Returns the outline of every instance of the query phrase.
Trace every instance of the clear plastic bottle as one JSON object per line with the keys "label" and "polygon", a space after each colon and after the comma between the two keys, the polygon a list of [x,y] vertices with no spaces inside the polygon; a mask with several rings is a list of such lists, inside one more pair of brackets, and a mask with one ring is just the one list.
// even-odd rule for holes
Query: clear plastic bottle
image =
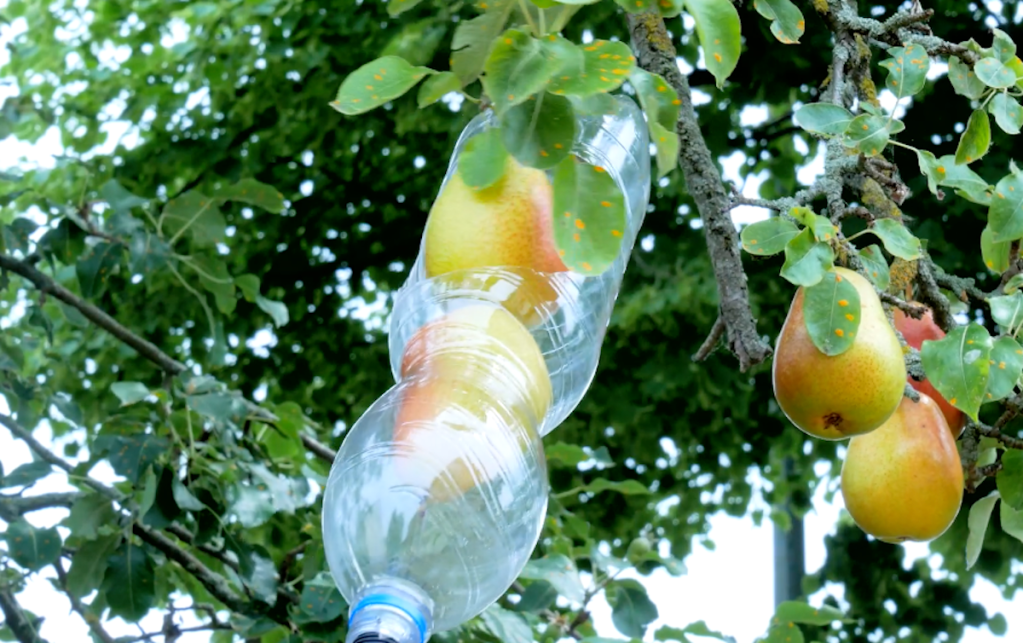
{"label": "clear plastic bottle", "polygon": [[[396,385],[379,398],[349,431],[332,468],[324,496],[323,531],[327,561],[338,587],[350,605],[348,643],[424,643],[433,632],[448,630],[480,613],[507,590],[528,560],[539,537],[547,508],[548,486],[542,438],[565,419],[585,393],[595,372],[601,345],[629,256],[646,212],[650,186],[650,153],[646,123],[634,100],[619,95],[610,114],[579,117],[573,151],[582,161],[603,167],[624,192],[627,216],[620,253],[610,269],[595,277],[568,272],[540,273],[527,268],[503,266],[461,270],[427,278],[422,251],[397,297],[391,319],[389,346]],[[450,181],[467,142],[494,123],[488,111],[471,121],[456,144],[444,183]],[[522,300],[523,280],[542,284],[544,296]]]}

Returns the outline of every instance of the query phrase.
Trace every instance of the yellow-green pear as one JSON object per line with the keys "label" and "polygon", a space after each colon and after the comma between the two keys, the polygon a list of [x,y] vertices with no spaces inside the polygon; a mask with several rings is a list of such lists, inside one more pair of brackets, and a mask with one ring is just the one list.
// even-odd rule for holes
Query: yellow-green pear
{"label": "yellow-green pear", "polygon": [[861,305],[859,326],[851,347],[840,355],[828,356],[815,347],[806,328],[803,311],[804,289],[800,288],[795,295],[777,342],[772,368],[773,385],[775,396],[783,412],[795,426],[809,435],[828,440],[839,440],[873,431],[894,413],[902,397],[907,376],[902,348],[885,314],[879,298],[870,282],[859,274],[845,268],[835,267],[836,278],[848,280],[857,290]]}
{"label": "yellow-green pear", "polygon": [[956,445],[941,409],[928,395],[921,393],[919,403],[904,397],[897,411],[880,427],[874,431],[851,439],[841,475],[841,487],[846,507],[856,523],[863,531],[885,542],[929,541],[943,534],[957,516],[962,503],[964,478]]}

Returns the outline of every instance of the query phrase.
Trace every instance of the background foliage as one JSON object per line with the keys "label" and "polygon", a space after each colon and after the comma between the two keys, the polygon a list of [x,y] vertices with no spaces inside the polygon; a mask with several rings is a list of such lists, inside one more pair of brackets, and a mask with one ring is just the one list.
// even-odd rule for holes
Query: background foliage
{"label": "background foliage", "polygon": [[[31,506],[31,484],[60,466],[44,460],[3,474],[2,516],[8,524],[0,593],[7,620],[0,638],[18,635],[17,604],[7,604],[27,575],[52,564],[85,618],[106,613],[135,621],[150,609],[192,608],[215,632],[213,640],[343,640],[345,607],[324,571],[317,490],[330,466],[309,444],[339,445],[347,428],[391,383],[384,332],[389,296],[405,279],[455,138],[477,109],[470,101],[447,101],[419,111],[414,93],[352,119],[329,107],[344,77],[382,52],[444,70],[455,24],[477,14],[463,3],[422,2],[396,19],[376,0],[331,3],[270,0],[48,2],[9,0],[0,19],[27,27],[9,46],[11,62],[2,70],[21,90],[0,107],[0,134],[32,142],[56,125],[66,152],[52,169],[7,170],[0,182],[5,257],[30,264],[184,365],[161,370],[59,297],[5,263],[0,378],[12,415],[1,420],[15,435],[48,422],[80,491],[48,500],[71,511],[61,530],[37,530],[19,517]],[[755,491],[776,508],[787,502],[803,512],[820,480],[813,465],[837,462],[839,445],[809,439],[786,422],[773,399],[768,363],[743,374],[725,351],[691,362],[717,315],[717,293],[698,216],[679,172],[659,181],[609,329],[596,379],[579,408],[547,441],[554,498],[537,557],[565,556],[604,585],[622,635],[639,638],[657,614],[640,583],[609,580],[618,567],[676,568],[717,512],[746,515]],[[841,630],[809,626],[806,633],[841,640],[959,639],[965,626],[1004,624],[966,595],[977,575],[989,579],[1012,598],[1019,584],[1018,543],[1001,529],[989,529],[976,565],[967,571],[963,554],[969,509],[996,485],[990,479],[967,498],[955,525],[930,548],[941,555],[940,574],[923,562],[903,571],[901,548],[870,541],[847,520],[828,541],[828,562],[806,585],[808,594],[830,582],[843,587],[850,620]],[[688,82],[708,98],[696,107],[700,126],[715,159],[744,152],[743,176],[762,175],[764,199],[797,191],[796,171],[818,152],[818,142],[792,125],[793,102],[814,102],[830,65],[830,33],[808,2],[801,45],[782,45],[751,3],[738,3],[744,41],[736,69],[720,89],[710,71],[697,67]],[[593,636],[579,609],[595,587],[582,588],[575,574],[553,575],[537,562],[500,606],[443,639],[554,640],[564,632]],[[986,210],[963,199],[935,199],[910,152],[888,150],[914,195],[901,208],[935,260],[948,272],[975,277],[986,292],[998,285],[976,252]],[[928,83],[907,108],[903,142],[951,155],[972,110],[945,79]],[[1020,2],[984,4],[931,0],[931,28],[947,40],[989,42],[993,24],[1021,43]],[[774,340],[781,326],[793,289],[777,277],[782,260],[744,256],[758,330]],[[563,34],[577,43],[587,33],[629,41],[621,7],[607,1],[581,7]],[[695,68],[700,54],[693,24],[668,20],[680,57]],[[1008,166],[1013,141],[996,129],[981,172]],[[128,121],[135,144],[96,154],[114,121]],[[121,478],[112,487],[81,484],[82,477],[104,460]],[[768,120],[752,127],[740,120],[746,106],[766,106]],[[861,15],[890,15],[899,2],[860,3]],[[602,478],[620,484],[617,491],[568,493]],[[753,490],[751,468],[768,483]],[[665,631],[659,635],[684,642],[686,633]],[[257,420],[268,411],[278,418],[272,426]],[[567,608],[553,602],[558,594],[575,601]],[[243,400],[265,400],[262,412]],[[20,613],[30,630],[36,615]]]}

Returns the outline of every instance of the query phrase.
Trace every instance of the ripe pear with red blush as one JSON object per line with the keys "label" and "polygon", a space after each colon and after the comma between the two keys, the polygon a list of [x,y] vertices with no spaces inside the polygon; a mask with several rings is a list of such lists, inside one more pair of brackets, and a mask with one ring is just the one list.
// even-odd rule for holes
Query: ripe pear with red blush
{"label": "ripe pear with red blush", "polygon": [[939,406],[925,394],[919,394],[919,403],[903,397],[897,411],[876,431],[851,438],[841,476],[841,488],[846,507],[856,524],[865,532],[885,542],[930,541],[944,533],[956,518],[963,501],[964,477],[956,445]]}
{"label": "ripe pear with red blush", "polygon": [[[945,338],[945,333],[934,321],[932,312],[929,308],[920,319],[916,319],[896,308],[894,312],[895,327],[904,337],[908,345],[920,351],[924,340],[939,340]],[[910,376],[906,379],[913,388],[934,400],[942,411],[953,437],[957,439],[965,428],[966,420],[966,415],[947,401],[933,386],[928,379],[917,381]]]}

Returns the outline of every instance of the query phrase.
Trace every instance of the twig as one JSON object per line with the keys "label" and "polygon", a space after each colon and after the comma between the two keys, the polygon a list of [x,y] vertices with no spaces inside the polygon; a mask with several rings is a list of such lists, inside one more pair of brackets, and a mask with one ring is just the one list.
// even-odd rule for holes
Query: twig
{"label": "twig", "polygon": [[68,590],[67,583],[67,576],[66,572],[63,568],[61,561],[58,560],[54,565],[62,589],[68,598],[73,610],[83,619],[95,636],[104,643],[114,643],[113,637],[105,631],[96,615],[88,610],[74,594]]}
{"label": "twig", "polygon": [[1023,439],[1002,434],[1000,429],[980,423],[974,423],[977,428],[978,432],[981,436],[991,438],[997,440],[1008,448],[1023,450]]}
{"label": "twig", "polygon": [[925,305],[908,302],[886,292],[875,288],[875,290],[882,301],[898,308],[914,319],[921,319],[928,310]]}
{"label": "twig", "polygon": [[0,585],[0,609],[4,613],[6,626],[20,643],[47,643],[40,636],[17,602],[9,587]]}
{"label": "twig", "polygon": [[693,198],[701,217],[719,292],[719,313],[726,323],[729,349],[738,357],[740,370],[744,372],[767,359],[773,352],[758,333],[750,305],[747,281],[739,252],[738,236],[728,212],[729,200],[712,156],[699,127],[688,82],[677,66],[677,53],[667,32],[663,19],[657,12],[627,14],[628,24],[639,66],[645,70],[661,75],[675,90],[681,105],[677,129],[680,139],[679,161],[689,193]]}
{"label": "twig", "polygon": [[718,344],[726,328],[725,320],[719,315],[712,328],[710,333],[697,352],[692,357],[692,361],[698,362],[706,359]]}
{"label": "twig", "polygon": [[[27,262],[15,259],[5,254],[0,254],[0,268],[20,275],[32,283],[42,292],[51,294],[56,298],[81,312],[86,318],[105,330],[168,373],[178,375],[188,370],[184,364],[172,358],[153,344],[135,334],[97,307],[85,301]],[[310,436],[302,435],[301,439],[306,448],[316,456],[328,462],[333,462],[336,454],[333,450]],[[260,419],[271,422],[279,420],[273,414],[247,399],[246,404]]]}
{"label": "twig", "polygon": [[70,507],[82,494],[78,492],[67,492],[65,493],[54,493],[23,497],[7,496],[0,496],[0,517],[6,521],[11,522],[24,514],[52,507]]}
{"label": "twig", "polygon": [[934,270],[931,263],[927,257],[922,257],[918,260],[916,278],[919,285],[918,296],[922,302],[930,307],[936,324],[946,332],[950,332],[956,325],[950,309],[950,305],[946,297],[941,292],[934,276]]}

